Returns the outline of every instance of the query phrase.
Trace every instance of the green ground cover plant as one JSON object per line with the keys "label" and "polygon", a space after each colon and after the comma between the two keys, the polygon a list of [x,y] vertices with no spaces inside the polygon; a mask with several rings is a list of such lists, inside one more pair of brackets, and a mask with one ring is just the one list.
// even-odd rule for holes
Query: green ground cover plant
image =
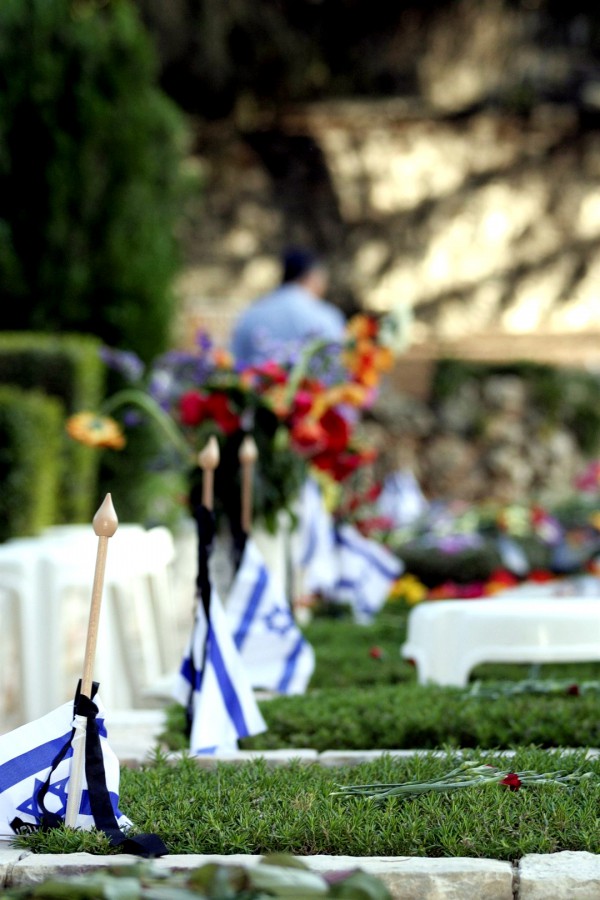
{"label": "green ground cover plant", "polygon": [[302,696],[273,699],[260,704],[269,731],[240,742],[243,749],[312,748],[322,751],[336,749],[344,750],[418,748],[432,749],[446,744],[458,747],[510,747],[521,744],[534,744],[544,747],[577,747],[600,746],[599,698],[597,693],[578,696],[525,694],[494,699],[469,697],[460,689],[417,685],[413,683],[366,688],[324,689]]}
{"label": "green ground cover plant", "polygon": [[[516,771],[591,773],[587,779],[571,786],[553,783],[527,786],[516,791],[495,783],[454,792],[430,793],[410,799],[391,798],[381,806],[365,798],[334,795],[340,787],[362,783],[420,781],[441,777],[457,765],[457,757],[451,752],[401,759],[385,756],[376,762],[343,768],[328,768],[298,763],[270,769],[264,760],[240,765],[220,763],[213,769],[202,768],[189,756],[173,764],[160,754],[143,769],[122,771],[120,806],[140,830],[159,833],[171,853],[265,854],[279,852],[301,855],[327,854],[365,856],[468,856],[513,860],[526,854],[578,850],[600,853],[598,812],[600,760],[586,760],[584,751],[569,753],[519,748],[514,757],[495,752],[468,754],[477,761]],[[96,833],[57,830],[20,838],[18,843],[39,852],[108,852],[107,841]]]}

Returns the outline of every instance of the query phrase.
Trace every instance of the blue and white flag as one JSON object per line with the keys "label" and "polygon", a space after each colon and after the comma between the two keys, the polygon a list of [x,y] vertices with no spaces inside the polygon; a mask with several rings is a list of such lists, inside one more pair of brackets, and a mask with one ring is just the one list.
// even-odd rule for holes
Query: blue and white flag
{"label": "blue and white flag", "polygon": [[403,571],[403,563],[398,559],[384,546],[362,535],[353,525],[341,524],[335,530],[337,579],[329,596],[332,601],[351,605],[356,622],[368,623],[384,604],[393,583]]}
{"label": "blue and white flag", "polygon": [[[0,737],[0,839],[14,838],[15,833],[10,823],[19,818],[24,825],[38,826],[44,813],[52,813],[64,819],[69,789],[70,770],[73,750],[69,745],[63,758],[52,772],[54,760],[70,742],[74,718],[72,701],[38,719]],[[97,721],[107,788],[118,827],[127,829],[132,823],[118,810],[119,776],[119,761],[108,744],[103,712],[100,706]],[[95,826],[91,808],[87,782],[84,773],[81,805],[75,827],[88,830]]]}
{"label": "blue and white flag", "polygon": [[189,709],[191,699],[192,725],[190,739],[190,752],[197,755],[232,751],[236,750],[238,739],[265,731],[267,727],[259,710],[248,675],[232,637],[231,628],[220,601],[213,586],[211,592],[208,622],[202,602],[197,601],[195,620],[191,637],[174,689],[174,698]]}
{"label": "blue and white flag", "polygon": [[253,686],[274,691],[283,694],[297,694],[304,693],[314,670],[315,658],[313,649],[304,636],[296,623],[288,602],[271,577],[256,543],[250,537],[247,541],[241,564],[229,594],[226,606],[226,613],[232,629],[235,644],[239,651]]}
{"label": "blue and white flag", "polygon": [[332,590],[337,580],[337,572],[334,562],[336,549],[333,518],[325,506],[320,485],[312,478],[308,478],[303,487],[298,504],[298,515],[299,523],[295,541],[295,561],[301,572],[303,594],[327,594]]}
{"label": "blue and white flag", "polygon": [[414,473],[408,469],[392,472],[385,478],[382,489],[377,501],[377,506],[379,514],[389,519],[395,527],[403,527],[411,524],[427,512],[429,504],[422,492]]}

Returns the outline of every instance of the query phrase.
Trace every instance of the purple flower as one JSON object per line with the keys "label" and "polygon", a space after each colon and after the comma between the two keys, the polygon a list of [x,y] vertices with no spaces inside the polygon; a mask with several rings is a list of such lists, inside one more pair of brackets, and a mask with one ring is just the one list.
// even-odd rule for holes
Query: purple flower
{"label": "purple flower", "polygon": [[122,374],[130,382],[138,382],[142,376],[145,368],[143,363],[139,357],[133,352],[120,350],[106,346],[102,346],[99,351],[101,358],[108,367]]}

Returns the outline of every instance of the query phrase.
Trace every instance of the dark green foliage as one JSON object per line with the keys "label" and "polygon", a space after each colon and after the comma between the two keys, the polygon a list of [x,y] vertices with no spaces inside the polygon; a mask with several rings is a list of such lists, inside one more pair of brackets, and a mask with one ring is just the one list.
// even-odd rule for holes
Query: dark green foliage
{"label": "dark green foliage", "polygon": [[[59,399],[65,416],[77,411],[98,409],[103,395],[104,367],[99,355],[99,342],[92,337],[71,335],[58,336],[28,333],[0,333],[0,384],[11,384],[26,390],[37,390]],[[70,439],[64,431],[64,417],[60,429],[60,478],[59,505],[56,513],[58,521],[68,522],[89,521],[94,511],[97,499],[98,452]]]}
{"label": "dark green foliage", "polygon": [[155,86],[155,67],[151,45],[129,0],[100,4],[67,0],[5,0],[0,6],[0,250],[2,323],[5,328],[50,331],[80,331],[97,335],[109,344],[135,350],[147,361],[166,346],[172,311],[171,282],[177,263],[174,230],[178,201],[180,115]]}
{"label": "dark green foliage", "polygon": [[0,494],[0,542],[15,537],[33,535],[56,521],[60,463],[60,452],[64,415],[63,406],[59,401],[34,391],[22,391],[15,387],[0,386],[0,483],[2,487]]}
{"label": "dark green foliage", "polygon": [[483,546],[452,553],[432,552],[430,547],[421,545],[417,542],[401,544],[395,551],[396,555],[403,560],[406,570],[430,588],[448,581],[452,581],[463,584],[488,580],[494,571],[502,567],[502,559],[498,550],[493,541],[489,541]]}
{"label": "dark green foliage", "polygon": [[467,698],[461,689],[417,685],[413,683],[366,688],[325,689],[297,697],[277,698],[263,703],[261,708],[268,726],[267,733],[243,740],[246,749],[264,749],[308,747],[322,751],[336,749],[358,750],[362,749],[435,748],[445,744],[458,747],[508,747],[530,744],[546,747],[559,746],[598,746],[600,742],[600,726],[597,715],[598,695],[572,696],[518,696],[493,700]]}
{"label": "dark green foliage", "polygon": [[[264,900],[268,897],[278,898],[301,897],[308,900],[312,897],[346,898],[346,900],[391,900],[391,895],[382,882],[373,875],[359,871],[344,873],[330,885],[324,876],[316,875],[302,862],[289,855],[278,854],[263,859],[256,867],[212,862],[184,872],[162,871],[148,863],[102,868],[98,871],[76,876],[58,875],[32,887],[18,887],[2,893],[9,900],[38,900],[56,898],[63,900],[113,900],[117,898],[141,900],[241,900]],[[62,840],[68,840],[66,833],[61,832]]]}

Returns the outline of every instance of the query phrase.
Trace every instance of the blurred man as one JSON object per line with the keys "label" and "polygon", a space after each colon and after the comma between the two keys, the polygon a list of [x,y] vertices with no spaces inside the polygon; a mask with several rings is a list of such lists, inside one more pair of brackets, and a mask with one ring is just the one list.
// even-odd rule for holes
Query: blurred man
{"label": "blurred man", "polygon": [[328,285],[328,276],[323,264],[315,254],[306,249],[291,249],[284,255],[282,283],[278,288],[254,301],[240,316],[233,329],[231,348],[237,362],[246,365],[254,365],[264,361],[272,355],[272,348],[276,343],[301,342],[316,338],[342,339],[346,320],[340,310],[323,299]]}

